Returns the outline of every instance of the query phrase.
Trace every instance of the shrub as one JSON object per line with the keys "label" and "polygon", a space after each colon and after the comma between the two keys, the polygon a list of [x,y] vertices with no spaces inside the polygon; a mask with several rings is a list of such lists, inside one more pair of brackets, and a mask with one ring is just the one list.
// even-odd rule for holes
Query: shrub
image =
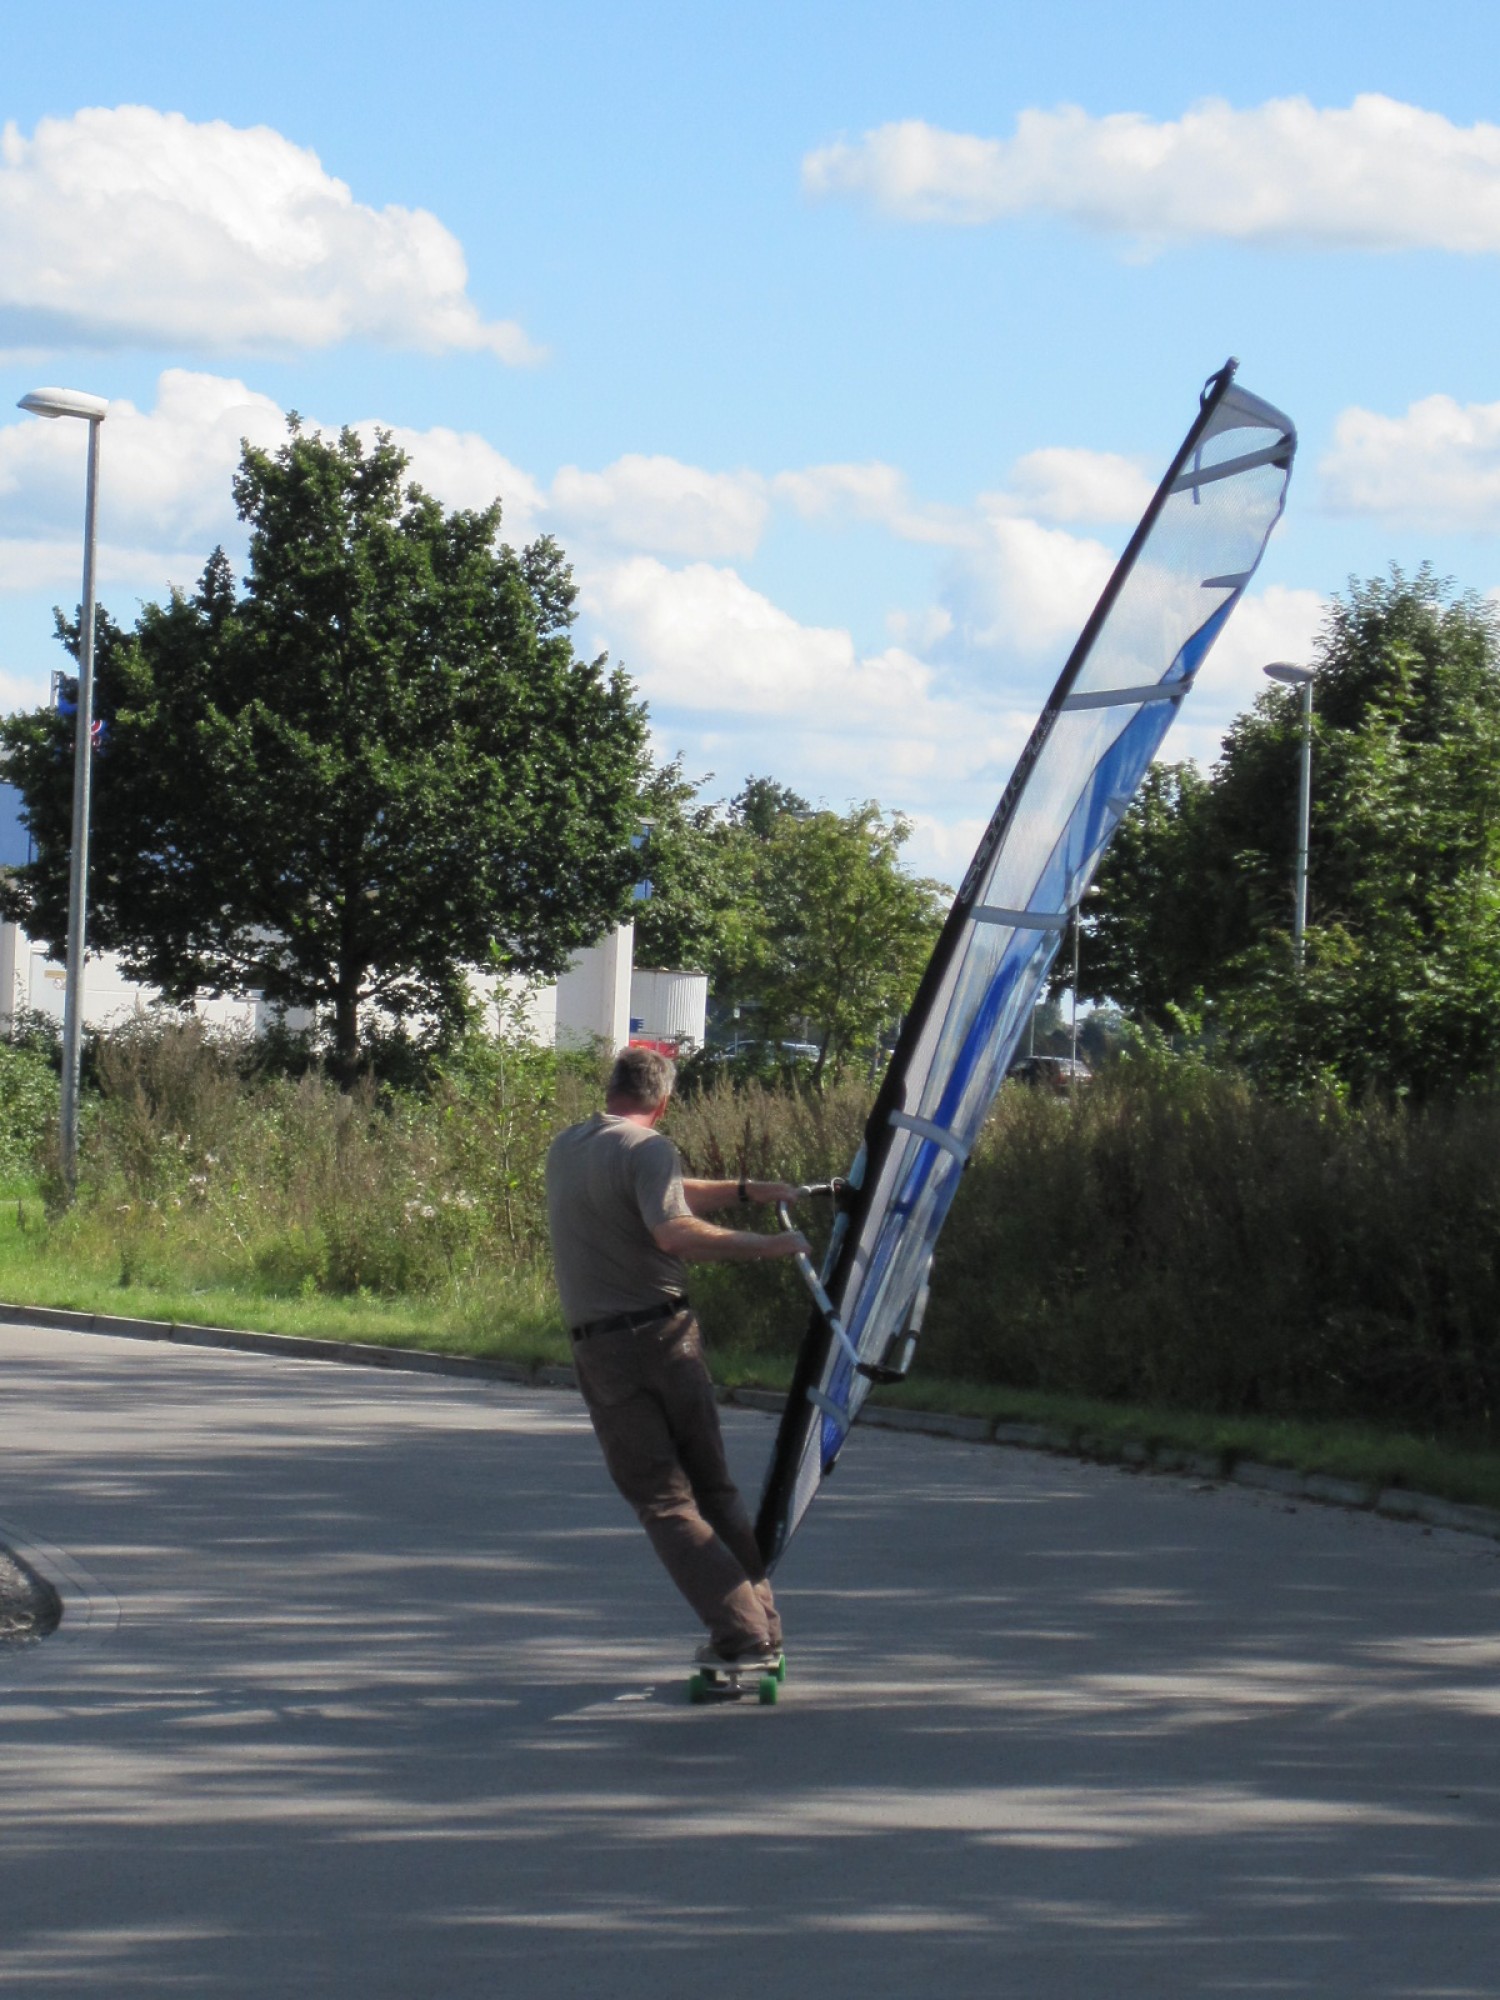
{"label": "shrub", "polygon": [[723,1078],[671,1103],[664,1127],[678,1146],[690,1175],[707,1179],[776,1178],[799,1183],[821,1181],[846,1170],[859,1144],[873,1092],[868,1084],[850,1079],[828,1085],[824,1090]]}
{"label": "shrub", "polygon": [[[1413,1107],[1268,1100],[1234,1077],[1157,1053],[1119,1064],[1071,1100],[1007,1085],[974,1154],[940,1246],[919,1366],[930,1373],[1215,1413],[1356,1418],[1487,1440],[1500,1428],[1500,1095]],[[78,1200],[53,1226],[79,1259],[175,1288],[226,1282],[270,1291],[408,1294],[450,1298],[457,1323],[477,1327],[497,1294],[542,1297],[549,1281],[542,1166],[552,1134],[599,1103],[603,1067],[595,1057],[560,1057],[513,1036],[465,1041],[419,1093],[376,1086],[342,1092],[315,1070],[296,1078],[259,1071],[252,1051],[189,1025],[142,1022],[100,1044],[100,1092],[86,1119]],[[817,1180],[848,1167],[861,1139],[870,1089],[850,1081],[813,1094],[721,1079],[671,1106],[667,1125],[692,1175]],[[697,1266],[691,1281],[714,1344],[789,1360],[808,1321],[808,1299],[789,1264]],[[43,1054],[0,1046],[0,1109],[11,1159],[25,1163],[56,1118],[56,1078]],[[816,1234],[830,1219],[808,1209],[797,1220]]]}
{"label": "shrub", "polygon": [[46,1050],[33,1044],[0,1041],[0,1180],[12,1182],[29,1178],[37,1169],[43,1149],[54,1136],[59,1114],[59,1076]]}
{"label": "shrub", "polygon": [[937,1262],[924,1365],[1025,1386],[1222,1412],[1372,1418],[1489,1434],[1495,1427],[1500,1364],[1500,1099],[1486,1096],[1418,1109],[1266,1100],[1233,1078],[1183,1066],[1134,1075],[1124,1067],[1069,1104],[1008,1087],[967,1175]]}

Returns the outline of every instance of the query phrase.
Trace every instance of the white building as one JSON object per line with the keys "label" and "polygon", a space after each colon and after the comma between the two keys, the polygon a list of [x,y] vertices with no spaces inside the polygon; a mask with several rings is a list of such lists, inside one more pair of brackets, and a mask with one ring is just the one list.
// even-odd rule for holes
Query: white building
{"label": "white building", "polygon": [[[707,981],[699,974],[634,969],[634,923],[626,923],[583,952],[556,983],[537,987],[521,981],[494,983],[476,972],[470,981],[492,1031],[519,1022],[540,1042],[582,1048],[599,1041],[615,1051],[635,1040],[682,1047],[702,1045],[706,1029]],[[0,923],[0,1034],[28,1011],[62,1021],[66,970],[14,923]],[[90,956],[85,965],[83,1011],[86,1026],[105,1029],[152,1005],[158,993],[123,976],[115,953]],[[254,994],[199,1001],[195,1012],[206,1022],[256,1035],[277,1020],[295,1029],[308,1025],[312,1016],[298,1009],[282,1013]],[[0,784],[0,867],[23,865],[29,857],[29,840],[19,817],[19,798],[11,787]]]}
{"label": "white building", "polygon": [[[492,1031],[518,1020],[541,1042],[578,1048],[598,1041],[617,1051],[632,1040],[681,1046],[701,1046],[706,1026],[707,980],[698,974],[633,969],[634,926],[626,923],[581,954],[558,982],[533,988],[520,981],[503,984],[499,1001],[478,975],[473,980]],[[15,923],[0,923],[0,1035],[20,1016],[33,1012],[62,1022],[66,970]],[[124,976],[115,953],[102,953],[85,961],[83,1016],[86,1026],[103,1029],[120,1023],[159,998],[155,991]],[[200,1000],[195,1010],[205,1022],[255,1035],[279,1018],[295,1029],[307,1025],[311,1017],[298,1009],[283,1015],[256,995]]]}

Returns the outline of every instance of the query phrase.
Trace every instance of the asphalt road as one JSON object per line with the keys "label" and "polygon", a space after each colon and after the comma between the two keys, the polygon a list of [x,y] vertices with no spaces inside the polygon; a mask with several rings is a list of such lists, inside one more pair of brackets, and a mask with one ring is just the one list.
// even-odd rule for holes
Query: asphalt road
{"label": "asphalt road", "polygon": [[[611,1489],[572,1397],[95,1337],[0,1328],[0,1532],[57,1582],[67,1607],[58,1635],[0,1662],[0,1991],[37,1995],[388,1996],[499,2000],[892,2000],[1170,1996],[1496,1996],[1500,1985],[1500,1546],[1259,1495],[902,1434],[859,1433],[780,1573],[792,1672],[780,1707],[692,1708],[682,1699],[690,1628]],[[745,1484],[757,1486],[771,1420],[740,1412],[726,1426]]]}

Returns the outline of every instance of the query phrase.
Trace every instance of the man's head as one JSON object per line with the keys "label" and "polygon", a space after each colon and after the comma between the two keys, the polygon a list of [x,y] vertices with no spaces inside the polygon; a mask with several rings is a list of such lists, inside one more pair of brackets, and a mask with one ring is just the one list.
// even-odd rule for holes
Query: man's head
{"label": "man's head", "polygon": [[652,1048],[629,1047],[616,1056],[606,1087],[606,1103],[611,1112],[625,1116],[648,1114],[664,1109],[675,1083],[675,1066],[671,1060]]}

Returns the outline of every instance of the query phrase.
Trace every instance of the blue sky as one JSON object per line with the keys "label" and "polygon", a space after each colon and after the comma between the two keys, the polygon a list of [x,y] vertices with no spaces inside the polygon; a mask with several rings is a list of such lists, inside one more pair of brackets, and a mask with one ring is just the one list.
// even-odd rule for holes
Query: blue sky
{"label": "blue sky", "polygon": [[1304,654],[1326,598],[1348,576],[1427,559],[1482,592],[1500,586],[1500,368],[1493,334],[1500,212],[1500,18],[1472,6],[1263,6],[1216,34],[1200,10],[1164,5],[687,6],[266,4],[241,12],[138,1],[130,7],[9,5],[0,151],[0,702],[38,700],[57,658],[49,607],[76,599],[83,428],[4,415],[26,388],[60,382],[107,394],[103,597],[117,616],[195,575],[214,540],[237,544],[227,485],[239,435],[275,438],[282,415],[395,426],[424,482],[455,505],[501,495],[515,533],[556,532],[578,564],[581,647],[622,658],[650,702],[658,746],[726,794],[756,770],[836,806],[871,795],[914,816],[913,860],[953,880],[1114,553],[1192,413],[1200,380],[1233,351],[1246,384],[1293,415],[1303,440],[1287,518],[1170,751],[1207,757],[1267,659]]}

